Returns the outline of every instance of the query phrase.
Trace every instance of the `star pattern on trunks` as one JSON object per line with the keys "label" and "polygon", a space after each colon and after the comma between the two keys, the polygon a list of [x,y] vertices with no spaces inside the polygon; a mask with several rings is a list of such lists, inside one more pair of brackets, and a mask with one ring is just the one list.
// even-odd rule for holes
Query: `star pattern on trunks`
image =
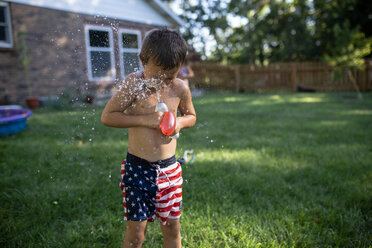
{"label": "star pattern on trunks", "polygon": [[[180,178],[182,179],[181,168],[175,161],[170,164],[163,163],[161,166],[156,164],[142,164],[142,162],[136,162],[133,159],[132,163],[124,163],[124,170],[122,170],[122,186],[124,199],[123,203],[125,211],[125,219],[133,221],[139,221],[146,220],[153,221],[157,217],[162,223],[166,222],[167,218],[178,218],[181,213],[179,208],[182,197],[182,187],[176,186],[170,189],[170,184],[178,183]],[[159,196],[160,192],[162,194],[161,199]]]}

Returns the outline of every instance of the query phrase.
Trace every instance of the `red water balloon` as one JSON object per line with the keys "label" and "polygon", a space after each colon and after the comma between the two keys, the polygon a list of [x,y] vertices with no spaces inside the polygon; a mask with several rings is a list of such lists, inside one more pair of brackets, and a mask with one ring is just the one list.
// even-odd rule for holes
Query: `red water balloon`
{"label": "red water balloon", "polygon": [[168,112],[164,112],[163,118],[161,122],[160,123],[160,128],[163,134],[166,135],[170,135],[174,132],[176,124],[176,118],[173,112],[172,112],[166,111]]}

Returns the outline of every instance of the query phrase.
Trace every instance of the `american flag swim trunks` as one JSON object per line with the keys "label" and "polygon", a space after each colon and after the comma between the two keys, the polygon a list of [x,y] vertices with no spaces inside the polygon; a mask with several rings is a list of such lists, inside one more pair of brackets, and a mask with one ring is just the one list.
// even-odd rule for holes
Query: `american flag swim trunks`
{"label": "american flag swim trunks", "polygon": [[179,218],[181,214],[182,196],[182,171],[181,166],[176,160],[175,156],[167,159],[154,162],[153,163],[128,153],[126,158],[121,165],[121,173],[122,179],[120,185],[123,195],[124,219],[132,221],[142,221],[147,220],[152,222],[157,216],[161,223],[165,225],[168,218],[174,219]]}

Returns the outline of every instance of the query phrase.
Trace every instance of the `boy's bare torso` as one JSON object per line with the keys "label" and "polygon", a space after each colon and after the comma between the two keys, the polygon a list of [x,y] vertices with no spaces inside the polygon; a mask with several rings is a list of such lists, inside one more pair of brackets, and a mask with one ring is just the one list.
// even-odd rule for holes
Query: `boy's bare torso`
{"label": "boy's bare torso", "polygon": [[[134,155],[150,161],[156,161],[168,158],[175,155],[176,145],[176,140],[162,134],[160,129],[149,128],[145,127],[133,127],[129,129],[129,145],[128,152]],[[169,110],[177,116],[177,111],[180,101],[180,94],[182,94],[183,82],[178,79],[174,79],[166,85],[157,90],[154,88],[148,88],[145,90],[140,90],[136,94],[137,96],[130,106],[126,109],[126,113],[130,115],[140,115],[149,114],[155,112],[155,107],[158,102],[164,102],[167,106]],[[142,74],[135,74],[135,78],[138,80],[144,79]]]}

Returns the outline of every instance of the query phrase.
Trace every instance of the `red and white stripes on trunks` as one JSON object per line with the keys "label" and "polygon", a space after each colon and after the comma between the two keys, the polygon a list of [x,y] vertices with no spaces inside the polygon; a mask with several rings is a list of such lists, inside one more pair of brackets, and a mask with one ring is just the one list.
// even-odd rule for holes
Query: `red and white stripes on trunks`
{"label": "red and white stripes on trunks", "polygon": [[182,196],[182,184],[183,182],[181,165],[176,161],[175,156],[167,159],[154,162],[153,163],[128,153],[126,158],[121,165],[121,173],[122,179],[120,185],[123,195],[124,219],[131,221],[154,221],[155,217],[158,217],[161,223],[165,225],[168,218],[173,219],[179,218],[181,214]]}

